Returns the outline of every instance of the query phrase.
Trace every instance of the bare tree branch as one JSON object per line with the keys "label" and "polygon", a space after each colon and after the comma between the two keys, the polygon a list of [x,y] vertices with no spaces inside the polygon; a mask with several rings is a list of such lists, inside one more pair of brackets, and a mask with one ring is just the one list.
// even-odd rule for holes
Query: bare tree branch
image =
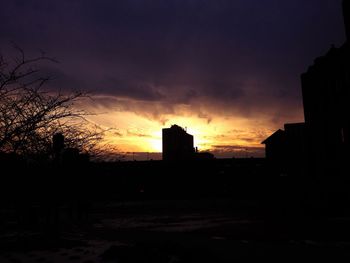
{"label": "bare tree branch", "polygon": [[16,45],[13,46],[19,54],[13,66],[5,61],[4,57],[0,55],[0,152],[12,152],[20,154],[36,154],[49,153],[51,150],[51,139],[54,134],[59,132],[65,135],[68,147],[78,148],[80,151],[98,154],[101,150],[100,142],[105,134],[105,130],[89,122],[86,118],[90,114],[82,110],[75,109],[73,104],[83,98],[89,98],[89,95],[82,92],[74,92],[69,94],[65,94],[60,91],[55,94],[44,89],[45,84],[51,79],[47,77],[37,76],[39,70],[35,68],[39,62],[46,61],[57,63],[55,59],[48,57],[43,53],[39,57],[26,58],[24,51]]}

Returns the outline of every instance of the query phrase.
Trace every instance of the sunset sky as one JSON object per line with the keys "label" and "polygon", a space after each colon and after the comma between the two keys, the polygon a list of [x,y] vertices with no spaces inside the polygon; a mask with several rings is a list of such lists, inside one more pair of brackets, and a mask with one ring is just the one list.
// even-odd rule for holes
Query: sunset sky
{"label": "sunset sky", "polygon": [[264,156],[261,141],[285,123],[303,121],[300,79],[300,74],[305,71],[315,58],[326,53],[333,44],[340,46],[345,40],[341,6],[341,0],[117,0],[46,0],[7,0],[0,4],[0,52],[6,55],[13,41],[30,56],[44,51],[50,56],[57,58],[61,63],[41,65],[42,72],[53,77],[50,88],[56,90],[69,90],[76,89],[92,92],[93,98],[77,105],[97,114],[89,119],[105,128],[115,128],[109,134],[107,140],[121,151],[140,159],[159,158],[161,149],[161,129],[176,124],[187,128],[188,132],[194,135],[195,145],[201,150],[209,150],[219,157]]}

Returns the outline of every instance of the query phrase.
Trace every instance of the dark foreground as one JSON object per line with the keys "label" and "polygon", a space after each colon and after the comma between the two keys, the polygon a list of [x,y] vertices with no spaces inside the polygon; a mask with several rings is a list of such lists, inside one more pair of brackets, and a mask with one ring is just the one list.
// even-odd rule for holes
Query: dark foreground
{"label": "dark foreground", "polygon": [[288,216],[262,212],[256,209],[257,202],[237,201],[228,198],[222,199],[151,201],[106,202],[94,203],[85,219],[73,222],[64,208],[60,209],[60,228],[54,233],[44,233],[39,226],[21,229],[10,219],[15,217],[10,210],[1,210],[2,222],[0,241],[0,262],[86,262],[168,262],[236,262],[256,260],[275,260],[281,262],[295,262],[301,260],[327,260],[334,262],[350,258],[350,217],[310,216],[293,216],[292,211]]}

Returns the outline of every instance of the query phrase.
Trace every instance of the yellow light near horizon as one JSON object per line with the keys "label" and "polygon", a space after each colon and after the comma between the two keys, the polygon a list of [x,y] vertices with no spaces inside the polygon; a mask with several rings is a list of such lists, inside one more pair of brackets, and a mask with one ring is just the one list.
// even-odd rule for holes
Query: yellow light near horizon
{"label": "yellow light near horizon", "polygon": [[149,141],[150,145],[150,149],[149,152],[162,152],[162,140],[160,139],[150,139]]}
{"label": "yellow light near horizon", "polygon": [[264,127],[268,125],[260,121],[251,120],[237,116],[228,118],[220,116],[216,116],[210,122],[206,119],[191,115],[180,116],[170,115],[166,115],[167,121],[165,123],[131,112],[112,112],[90,117],[94,122],[105,127],[116,127],[117,132],[109,134],[107,141],[116,146],[119,152],[162,152],[162,129],[171,127],[171,125],[176,124],[186,129],[188,133],[194,136],[194,147],[198,147],[199,151],[215,151],[218,147],[223,146],[263,147],[260,142],[270,134],[270,131],[264,132]]}

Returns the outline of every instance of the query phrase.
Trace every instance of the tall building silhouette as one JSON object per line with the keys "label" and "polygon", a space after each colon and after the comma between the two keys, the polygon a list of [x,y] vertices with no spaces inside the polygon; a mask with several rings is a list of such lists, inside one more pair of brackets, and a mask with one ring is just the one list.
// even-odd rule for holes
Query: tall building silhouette
{"label": "tall building silhouette", "polygon": [[171,128],[166,128],[162,130],[162,148],[163,160],[167,161],[171,161],[188,160],[194,157],[194,149],[193,136],[187,133],[185,129],[177,125],[172,125]]}
{"label": "tall building silhouette", "polygon": [[337,169],[344,170],[346,163],[345,157],[349,151],[350,104],[350,51],[349,47],[350,27],[350,0],[343,0],[343,9],[347,41],[339,48],[333,47],[323,56],[316,58],[314,62],[301,77],[305,122],[307,127],[310,156],[310,168],[317,173],[333,173]]}
{"label": "tall building silhouette", "polygon": [[263,142],[266,146],[266,158],[277,166],[282,166],[281,170],[291,171],[299,174],[307,169],[309,174],[316,175],[330,175],[337,174],[344,175],[349,173],[349,161],[350,139],[349,135],[350,129],[350,46],[349,42],[350,36],[350,0],[343,0],[343,10],[345,29],[347,40],[341,47],[337,48],[333,46],[324,56],[319,57],[314,60],[314,64],[310,66],[306,72],[301,75],[302,90],[305,124],[286,124],[284,133],[280,130],[273,134]]}

